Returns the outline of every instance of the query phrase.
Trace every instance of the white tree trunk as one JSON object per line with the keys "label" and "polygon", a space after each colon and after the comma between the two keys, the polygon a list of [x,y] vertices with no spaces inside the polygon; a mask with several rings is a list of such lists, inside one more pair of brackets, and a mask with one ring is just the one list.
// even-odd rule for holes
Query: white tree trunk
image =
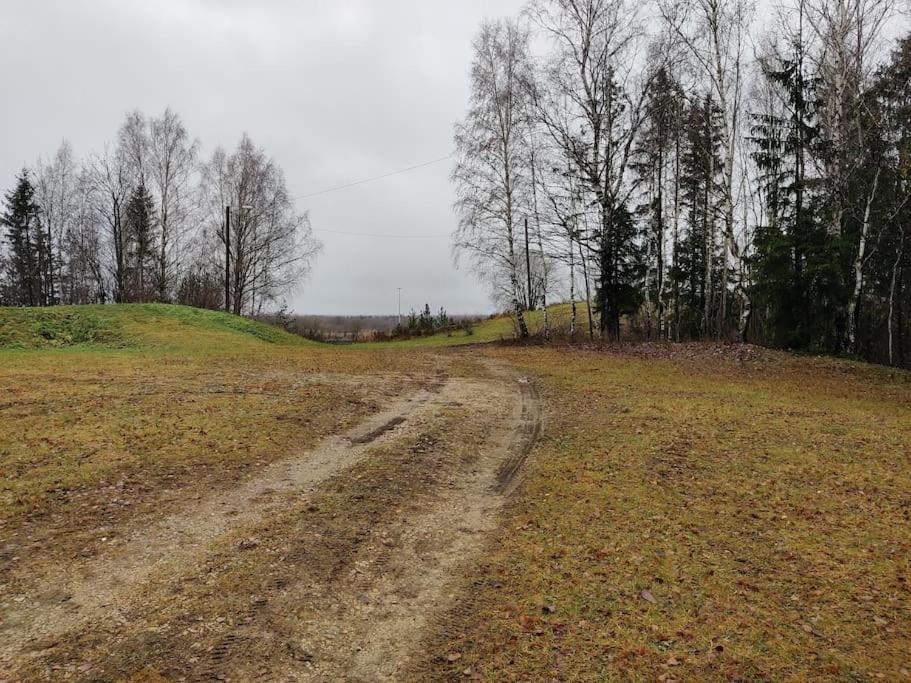
{"label": "white tree trunk", "polygon": [[890,365],[894,365],[894,333],[893,329],[894,321],[895,295],[897,280],[897,275],[903,255],[904,241],[904,230],[902,230],[900,240],[898,252],[892,270],[890,287],[888,323],[888,357]]}
{"label": "white tree trunk", "polygon": [[856,352],[857,312],[863,286],[864,266],[866,259],[866,249],[869,231],[872,206],[877,192],[880,173],[880,168],[878,167],[875,174],[872,188],[866,202],[857,254],[853,263],[854,277],[854,285],[848,308],[848,351]]}

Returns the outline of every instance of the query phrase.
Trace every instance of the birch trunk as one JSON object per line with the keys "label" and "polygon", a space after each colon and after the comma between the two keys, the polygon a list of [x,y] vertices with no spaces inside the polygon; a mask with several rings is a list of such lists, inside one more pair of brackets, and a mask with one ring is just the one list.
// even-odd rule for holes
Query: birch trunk
{"label": "birch trunk", "polygon": [[893,329],[895,312],[895,298],[897,279],[898,274],[903,255],[905,234],[902,229],[898,252],[892,269],[890,285],[889,307],[888,320],[888,352],[889,366],[894,365],[894,333]]}
{"label": "birch trunk", "polygon": [[870,220],[873,202],[876,196],[881,169],[878,167],[874,176],[873,185],[866,202],[857,254],[854,260],[853,268],[854,276],[854,286],[848,306],[848,349],[851,353],[856,352],[856,340],[858,321],[858,308],[863,286],[864,268],[866,257],[866,247],[869,234]]}
{"label": "birch trunk", "polygon": [[576,325],[576,318],[577,314],[576,310],[575,291],[575,278],[574,259],[573,242],[570,238],[569,245],[569,268],[570,290],[570,303],[571,307],[570,330],[570,335],[571,341],[575,341]]}

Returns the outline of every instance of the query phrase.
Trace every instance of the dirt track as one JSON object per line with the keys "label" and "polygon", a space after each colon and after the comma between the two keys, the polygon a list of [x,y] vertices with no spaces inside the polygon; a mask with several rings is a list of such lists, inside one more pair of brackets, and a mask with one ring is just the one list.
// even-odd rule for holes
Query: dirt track
{"label": "dirt track", "polygon": [[34,574],[25,561],[16,578],[24,588],[4,609],[0,627],[0,671],[10,680],[56,679],[87,680],[390,680],[400,678],[425,631],[457,600],[460,571],[477,557],[485,533],[496,525],[498,510],[516,484],[525,458],[541,429],[540,409],[533,384],[491,365],[493,379],[439,378],[414,394],[399,400],[348,433],[326,439],[318,447],[267,467],[257,477],[230,491],[216,492],[155,521],[137,523],[123,535],[127,541],[84,562]]}

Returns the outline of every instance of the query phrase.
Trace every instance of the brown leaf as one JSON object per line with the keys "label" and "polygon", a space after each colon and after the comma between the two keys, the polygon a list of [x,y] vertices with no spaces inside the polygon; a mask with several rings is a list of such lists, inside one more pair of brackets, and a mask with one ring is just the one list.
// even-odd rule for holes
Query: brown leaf
{"label": "brown leaf", "polygon": [[650,603],[655,604],[657,603],[657,601],[653,594],[647,589],[643,589],[640,594],[640,597]]}

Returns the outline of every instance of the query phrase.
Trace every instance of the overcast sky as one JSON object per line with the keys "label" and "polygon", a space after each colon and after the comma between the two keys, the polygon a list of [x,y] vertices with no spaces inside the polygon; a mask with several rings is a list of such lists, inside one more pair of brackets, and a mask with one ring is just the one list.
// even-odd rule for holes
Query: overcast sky
{"label": "overcast sky", "polygon": [[[219,144],[234,147],[244,130],[284,168],[291,194],[303,195],[433,160],[452,152],[452,127],[466,107],[471,40],[482,18],[517,13],[523,0],[51,0],[0,0],[0,71],[3,95],[0,118],[0,189],[9,189],[19,168],[53,154],[63,137],[70,141],[81,158],[113,140],[126,112],[135,108],[154,115],[169,105],[181,115],[191,135],[201,140],[205,157]],[[297,313],[395,313],[398,286],[402,288],[402,310],[428,303],[455,312],[490,311],[487,293],[467,269],[453,266],[449,236],[455,224],[449,160],[379,181],[299,201],[324,245],[312,274],[288,302]],[[386,238],[342,235],[327,231],[428,237]]]}

